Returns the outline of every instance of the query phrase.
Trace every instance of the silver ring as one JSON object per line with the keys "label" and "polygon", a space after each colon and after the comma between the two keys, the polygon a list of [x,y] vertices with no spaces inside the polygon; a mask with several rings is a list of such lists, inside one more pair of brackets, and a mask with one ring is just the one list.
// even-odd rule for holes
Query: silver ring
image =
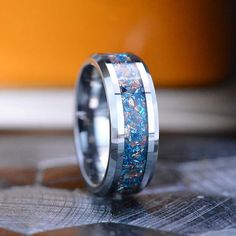
{"label": "silver ring", "polygon": [[74,129],[75,145],[81,172],[89,188],[96,194],[102,196],[119,193],[124,194],[129,194],[141,191],[149,182],[152,176],[157,159],[159,135],[159,127],[157,103],[155,91],[152,79],[147,67],[139,57],[129,53],[122,53],[120,54],[94,54],[85,64],[81,70],[76,88],[75,126]]}

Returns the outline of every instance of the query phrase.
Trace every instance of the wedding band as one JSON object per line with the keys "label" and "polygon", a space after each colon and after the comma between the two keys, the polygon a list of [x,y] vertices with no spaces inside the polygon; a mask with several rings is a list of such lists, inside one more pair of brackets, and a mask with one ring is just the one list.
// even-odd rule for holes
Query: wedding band
{"label": "wedding band", "polygon": [[84,65],[81,70],[76,87],[76,96],[75,119],[74,133],[76,150],[81,172],[89,188],[94,193],[101,196],[109,195],[117,193],[124,194],[130,194],[139,192],[149,183],[154,171],[157,158],[159,135],[159,127],[157,101],[154,87],[152,79],[147,67],[142,60],[133,54],[129,53],[122,53],[118,54],[94,54]]}

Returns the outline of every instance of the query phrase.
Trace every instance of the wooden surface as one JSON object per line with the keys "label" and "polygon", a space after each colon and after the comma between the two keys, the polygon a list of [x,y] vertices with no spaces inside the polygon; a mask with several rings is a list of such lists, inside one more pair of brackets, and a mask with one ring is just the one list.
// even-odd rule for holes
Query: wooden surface
{"label": "wooden surface", "polygon": [[175,235],[236,235],[236,138],[232,136],[210,136],[162,134],[161,139],[159,160],[155,176],[149,187],[140,194],[126,198],[101,198],[93,196],[86,191],[76,161],[73,145],[72,133],[54,133],[30,134],[4,133],[0,134],[0,224],[1,230],[0,235],[35,235],[39,236],[54,235]]}

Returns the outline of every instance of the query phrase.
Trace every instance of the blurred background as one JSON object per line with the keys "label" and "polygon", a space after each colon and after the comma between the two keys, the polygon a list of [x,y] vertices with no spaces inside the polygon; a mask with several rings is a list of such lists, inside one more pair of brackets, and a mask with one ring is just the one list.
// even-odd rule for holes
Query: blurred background
{"label": "blurred background", "polygon": [[9,0],[0,2],[0,130],[21,130],[30,129],[71,130],[73,121],[73,90],[77,74],[82,63],[90,54],[100,52],[132,52],[142,57],[149,67],[158,90],[161,131],[202,132],[217,131],[230,132],[236,128],[235,115],[235,55],[236,50],[235,5],[235,0],[190,0],[126,1],[110,1],[106,0],[96,1],[37,0],[33,1],[27,0],[21,1]]}

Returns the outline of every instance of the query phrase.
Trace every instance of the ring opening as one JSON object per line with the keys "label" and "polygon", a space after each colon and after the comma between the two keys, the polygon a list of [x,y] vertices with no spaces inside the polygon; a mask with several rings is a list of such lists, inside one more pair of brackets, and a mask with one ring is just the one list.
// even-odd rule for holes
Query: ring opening
{"label": "ring opening", "polygon": [[80,167],[83,169],[82,171],[87,181],[91,185],[96,186],[101,183],[105,176],[109,158],[110,138],[110,125],[109,112],[105,90],[101,76],[95,67],[89,64],[84,67],[82,71],[79,83],[77,96],[76,121],[78,126],[77,133],[80,145],[76,148],[81,148],[82,156],[79,156]]}

